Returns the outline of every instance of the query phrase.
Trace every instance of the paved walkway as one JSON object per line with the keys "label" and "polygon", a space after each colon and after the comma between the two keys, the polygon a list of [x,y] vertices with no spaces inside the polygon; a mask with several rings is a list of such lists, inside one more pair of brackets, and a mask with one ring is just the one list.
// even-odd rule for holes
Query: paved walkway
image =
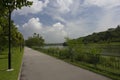
{"label": "paved walkway", "polygon": [[112,80],[105,77],[89,71],[87,70],[82,69],[78,67],[74,66],[62,61],[55,58],[51,57],[47,55],[31,49],[26,47],[25,50],[23,61],[22,71],[21,74],[21,79],[19,80]]}

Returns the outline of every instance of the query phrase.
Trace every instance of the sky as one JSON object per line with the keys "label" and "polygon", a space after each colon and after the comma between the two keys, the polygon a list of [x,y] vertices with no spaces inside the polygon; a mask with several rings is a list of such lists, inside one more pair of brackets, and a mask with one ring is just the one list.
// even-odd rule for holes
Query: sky
{"label": "sky", "polygon": [[93,33],[94,32],[98,32],[107,30],[109,28],[113,28],[118,27],[116,26],[120,24],[120,0],[30,0],[28,1],[33,1],[33,5],[30,7],[21,7],[23,8],[19,10],[19,9],[13,11],[12,14],[12,20],[14,20],[15,24],[18,28],[21,33],[23,34],[25,39],[26,39],[34,33],[38,33],[39,34],[44,38],[46,43],[60,43],[65,41],[65,37],[68,37],[72,39],[74,38],[78,38],[84,36],[86,36]]}

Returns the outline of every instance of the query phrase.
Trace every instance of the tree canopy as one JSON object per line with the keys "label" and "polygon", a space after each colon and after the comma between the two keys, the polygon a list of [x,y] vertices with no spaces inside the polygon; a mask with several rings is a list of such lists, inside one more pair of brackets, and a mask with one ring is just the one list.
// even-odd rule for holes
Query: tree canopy
{"label": "tree canopy", "polygon": [[[0,17],[0,48],[4,48],[7,47],[8,43],[8,33],[9,35],[8,30],[8,23],[6,22],[7,20],[7,18],[4,18]],[[12,40],[12,45],[15,46],[17,46],[24,43],[24,39],[22,34],[18,31],[17,27],[14,25],[13,21],[11,21],[12,25],[11,23],[11,40],[12,38],[11,42]]]}
{"label": "tree canopy", "polygon": [[[8,30],[9,28],[8,27],[9,23],[8,25],[9,15],[8,16],[10,10],[11,13],[14,9],[20,9],[24,6],[28,6],[32,5],[32,2],[27,0],[0,0],[0,50],[2,48],[6,48],[8,45],[8,33],[9,35]],[[11,27],[11,38],[12,46],[17,46],[21,44],[24,44],[24,40],[23,36],[18,30],[16,26],[15,26],[13,21],[11,20],[10,19]]]}
{"label": "tree canopy", "polygon": [[24,6],[28,6],[32,5],[32,2],[31,1],[23,0],[0,0],[1,5],[0,3],[0,9],[1,9],[5,8],[3,9],[8,8],[15,9],[19,8],[19,9]]}

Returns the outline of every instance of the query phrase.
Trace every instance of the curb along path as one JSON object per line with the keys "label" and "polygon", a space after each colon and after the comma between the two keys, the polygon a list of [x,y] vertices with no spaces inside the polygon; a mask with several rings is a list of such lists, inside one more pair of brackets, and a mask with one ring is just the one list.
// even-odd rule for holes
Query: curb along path
{"label": "curb along path", "polygon": [[23,60],[23,64],[22,67],[21,76],[20,80],[112,80],[110,79],[95,73],[89,71],[78,67],[72,65],[57,59],[42,53],[31,49],[26,47],[25,48]]}

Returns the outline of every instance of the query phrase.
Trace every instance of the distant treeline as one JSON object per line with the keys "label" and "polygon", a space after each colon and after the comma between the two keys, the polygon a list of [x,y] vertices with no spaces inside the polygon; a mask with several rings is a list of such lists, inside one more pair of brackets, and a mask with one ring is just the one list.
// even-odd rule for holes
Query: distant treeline
{"label": "distant treeline", "polygon": [[73,39],[72,41],[74,42],[85,43],[83,44],[92,43],[105,43],[116,42],[120,42],[120,25],[118,25],[117,28],[111,28],[106,31],[101,32],[97,33],[94,33],[90,35],[83,37],[81,37],[77,39]]}

